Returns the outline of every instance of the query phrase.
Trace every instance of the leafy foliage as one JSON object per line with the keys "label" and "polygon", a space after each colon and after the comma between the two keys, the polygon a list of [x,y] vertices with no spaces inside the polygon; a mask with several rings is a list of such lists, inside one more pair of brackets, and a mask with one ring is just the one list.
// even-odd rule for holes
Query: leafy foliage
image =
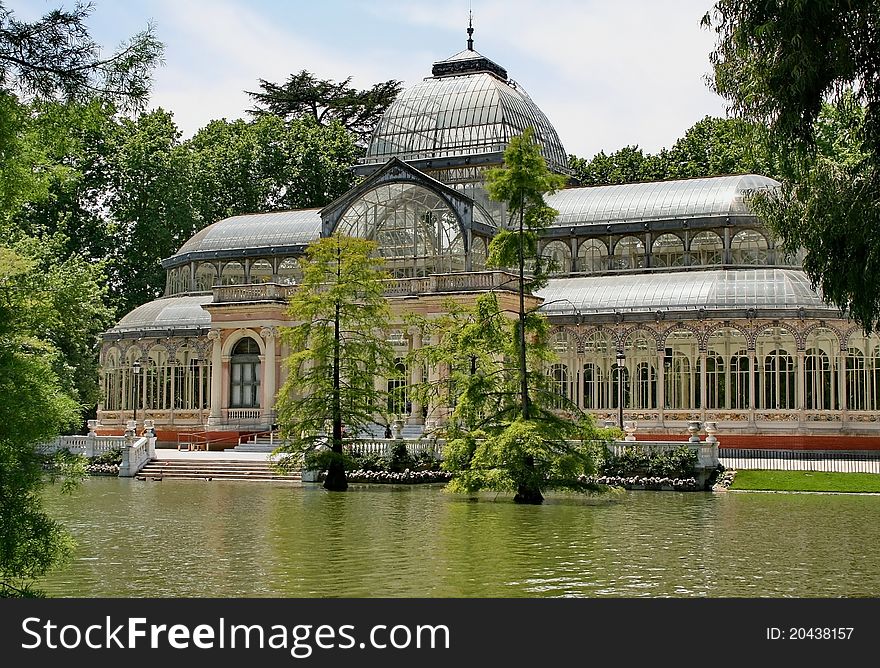
{"label": "leafy foliage", "polygon": [[880,328],[880,280],[875,259],[880,249],[876,232],[880,208],[880,4],[873,0],[782,3],[755,3],[742,0],[719,0],[703,22],[717,32],[718,40],[711,57],[714,67],[714,89],[729,100],[731,110],[745,120],[769,126],[771,142],[779,147],[783,187],[778,194],[756,197],[754,204],[790,251],[802,246],[806,251],[804,269],[826,298],[841,308],[868,332]]}
{"label": "leafy foliage", "polygon": [[624,476],[643,476],[677,478],[687,478],[693,476],[698,459],[696,452],[685,445],[681,445],[670,451],[650,452],[639,446],[627,447],[618,455],[606,454],[600,468],[601,475]]}
{"label": "leafy foliage", "polygon": [[519,370],[516,360],[518,347],[515,322],[501,310],[495,292],[478,296],[471,308],[452,302],[446,304],[446,315],[428,320],[413,319],[437,344],[412,352],[410,363],[440,366],[449,374],[443,380],[423,383],[412,390],[422,403],[455,407],[447,419],[443,469],[455,473],[449,489],[467,493],[488,489],[516,493],[515,500],[534,503],[542,499],[541,490],[552,489],[584,490],[593,488],[578,478],[594,472],[595,450],[592,442],[604,439],[588,416],[552,390],[545,369],[554,356],[547,343],[548,327],[545,319],[537,313],[528,313],[527,379],[532,411],[528,420],[521,415]]}
{"label": "leafy foliage", "polygon": [[118,51],[107,57],[102,56],[100,47],[90,35],[85,23],[94,8],[90,3],[76,2],[72,10],[55,9],[33,23],[21,22],[0,2],[0,88],[13,88],[26,95],[42,98],[59,97],[66,100],[87,100],[96,96],[114,100],[127,108],[138,108],[148,96],[153,68],[161,61],[163,46],[157,39],[152,25],[122,44]]}
{"label": "leafy foliage", "polygon": [[373,241],[334,236],[314,241],[306,251],[302,283],[292,298],[288,314],[300,324],[284,330],[283,336],[291,351],[287,361],[289,375],[280,392],[276,406],[281,433],[289,442],[278,451],[286,455],[281,466],[296,467],[302,454],[326,447],[333,453],[327,463],[329,472],[324,484],[328,489],[345,489],[345,460],[343,454],[343,426],[352,433],[362,432],[371,424],[385,394],[375,386],[375,377],[386,375],[393,366],[393,350],[385,337],[390,315],[382,281],[387,277]]}
{"label": "leafy foliage", "polygon": [[250,112],[257,116],[272,115],[285,119],[310,119],[321,125],[329,125],[336,122],[359,138],[361,144],[366,144],[382,115],[401,90],[402,82],[394,80],[379,83],[366,90],[359,91],[351,87],[351,77],[339,82],[318,79],[310,72],[304,70],[296,74],[292,74],[285,83],[279,84],[260,79],[261,92],[248,92],[258,105]]}

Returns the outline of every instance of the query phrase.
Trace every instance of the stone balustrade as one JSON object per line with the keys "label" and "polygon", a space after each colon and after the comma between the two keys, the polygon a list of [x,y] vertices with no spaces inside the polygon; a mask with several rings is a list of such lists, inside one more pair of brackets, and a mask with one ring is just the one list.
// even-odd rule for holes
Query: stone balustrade
{"label": "stone balustrade", "polygon": [[[493,290],[517,291],[517,276],[503,271],[484,271],[482,272],[462,272],[432,275],[424,277],[387,279],[385,291],[386,296],[407,296],[425,294]],[[268,283],[213,286],[213,303],[287,302],[298,287],[294,285]]]}

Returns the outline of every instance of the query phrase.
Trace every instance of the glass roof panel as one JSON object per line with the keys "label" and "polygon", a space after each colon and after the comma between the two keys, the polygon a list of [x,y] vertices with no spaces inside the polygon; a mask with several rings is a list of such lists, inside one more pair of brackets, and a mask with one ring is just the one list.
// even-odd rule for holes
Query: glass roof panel
{"label": "glass roof panel", "polygon": [[320,209],[306,209],[300,210],[241,215],[224,219],[202,229],[186,242],[175,255],[181,255],[194,252],[234,250],[288,246],[307,244],[320,237],[321,227]]}
{"label": "glass roof panel", "polygon": [[735,269],[731,270],[697,271],[627,274],[551,279],[547,287],[536,293],[546,301],[541,309],[546,315],[581,313],[648,312],[671,310],[723,309],[752,307],[766,309],[795,309],[801,307],[813,309],[831,309],[812,288],[808,277],[802,271],[794,269]]}
{"label": "glass roof panel", "polygon": [[548,204],[560,212],[553,224],[560,225],[603,223],[615,221],[635,221],[735,215],[749,215],[749,210],[744,200],[745,193],[758,189],[776,188],[780,183],[767,177],[755,175],[738,175],[707,178],[565,189],[547,197]]}

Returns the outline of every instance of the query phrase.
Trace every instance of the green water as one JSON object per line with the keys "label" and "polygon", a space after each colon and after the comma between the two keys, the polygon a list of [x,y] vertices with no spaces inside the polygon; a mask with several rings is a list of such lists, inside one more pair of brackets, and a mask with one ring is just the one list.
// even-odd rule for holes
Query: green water
{"label": "green water", "polygon": [[553,498],[541,506],[527,507],[489,498],[474,502],[449,495],[437,487],[353,486],[347,493],[328,493],[319,488],[243,482],[172,481],[152,482],[93,477],[69,496],[50,488],[46,495],[47,508],[72,532],[79,546],[70,564],[39,583],[50,596],[117,597],[562,597],[754,596],[795,597],[879,596],[880,588],[880,496],[729,493],[628,492],[607,499]]}

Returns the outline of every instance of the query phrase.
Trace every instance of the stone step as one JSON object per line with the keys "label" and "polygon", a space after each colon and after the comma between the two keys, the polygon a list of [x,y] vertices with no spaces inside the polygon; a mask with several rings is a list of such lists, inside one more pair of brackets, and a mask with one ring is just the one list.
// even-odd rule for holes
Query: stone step
{"label": "stone step", "polygon": [[152,479],[178,478],[211,480],[215,479],[238,480],[256,480],[296,482],[302,480],[299,472],[280,474],[273,470],[267,461],[215,460],[153,460],[147,463],[136,476],[141,480]]}

